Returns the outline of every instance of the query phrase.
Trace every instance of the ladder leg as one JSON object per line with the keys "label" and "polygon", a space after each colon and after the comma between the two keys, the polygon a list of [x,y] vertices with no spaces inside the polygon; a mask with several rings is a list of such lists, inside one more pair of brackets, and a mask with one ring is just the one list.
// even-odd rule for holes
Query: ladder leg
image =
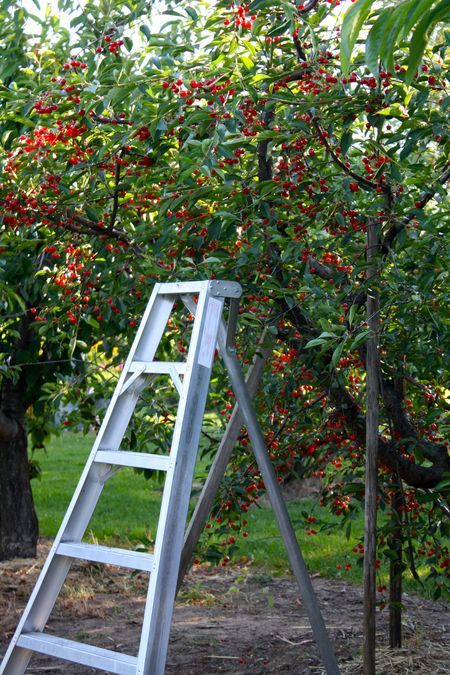
{"label": "ladder leg", "polygon": [[32,654],[31,650],[16,647],[16,643],[22,632],[39,631],[43,630],[61,588],[70,569],[71,561],[61,558],[52,558],[51,565],[47,566],[48,573],[46,577],[41,574],[34,592],[31,596],[23,617],[4,657],[0,670],[1,675],[21,675],[25,672]]}
{"label": "ladder leg", "polygon": [[263,478],[266,488],[286,549],[292,569],[296,577],[299,589],[305,604],[318,648],[328,675],[339,675],[339,668],[326,628],[314,590],[302,555],[297,540],[275,473],[273,466],[270,460],[265,441],[255,414],[240,366],[234,351],[226,349],[225,326],[222,324],[219,336],[220,351],[226,365],[234,392],[247,428],[254,454]]}
{"label": "ladder leg", "polygon": [[[25,672],[32,655],[32,651],[16,647],[14,648],[14,652],[10,652],[11,646],[5,655],[4,660],[0,668],[0,673],[6,675],[21,675]],[[7,664],[5,661],[7,658]]]}

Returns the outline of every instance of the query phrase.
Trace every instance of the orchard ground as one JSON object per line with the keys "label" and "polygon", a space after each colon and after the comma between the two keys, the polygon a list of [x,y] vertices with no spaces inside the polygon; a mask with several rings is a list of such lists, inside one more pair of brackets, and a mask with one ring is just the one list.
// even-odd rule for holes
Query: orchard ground
{"label": "orchard ground", "polygon": [[[274,577],[251,565],[226,568],[197,568],[189,573],[180,591],[175,609],[167,663],[167,674],[204,675],[215,673],[283,673],[318,675],[324,672],[302,600],[292,576]],[[47,631],[72,639],[127,653],[136,653],[145,601],[146,581],[143,575],[135,576],[111,566],[76,563],[50,618]],[[433,601],[410,594],[404,594],[404,648],[396,651],[388,649],[388,616],[386,611],[379,612],[377,628],[379,640],[377,672],[388,675],[406,673],[442,675],[447,672],[450,655],[449,635],[450,615],[448,605],[441,601]],[[313,582],[343,675],[361,673],[362,623],[362,592],[360,587],[340,580],[328,580],[313,574]],[[38,560],[23,559],[2,563],[0,578],[0,654],[4,654],[51,542],[41,540]],[[27,672],[31,674],[46,673],[54,674],[67,673],[67,663],[35,654]],[[70,674],[95,672],[89,668],[70,664]]]}

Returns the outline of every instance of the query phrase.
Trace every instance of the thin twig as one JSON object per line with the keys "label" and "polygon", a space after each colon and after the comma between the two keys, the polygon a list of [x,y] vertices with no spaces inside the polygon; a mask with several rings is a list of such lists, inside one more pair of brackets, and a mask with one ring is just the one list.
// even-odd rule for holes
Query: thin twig
{"label": "thin twig", "polygon": [[343,162],[334,151],[321,128],[316,116],[314,116],[311,121],[324,144],[326,149],[330,154],[334,162],[348,175],[355,179],[360,184],[368,188],[373,189],[381,188],[383,192],[387,192],[388,187],[369,180],[354,171]]}

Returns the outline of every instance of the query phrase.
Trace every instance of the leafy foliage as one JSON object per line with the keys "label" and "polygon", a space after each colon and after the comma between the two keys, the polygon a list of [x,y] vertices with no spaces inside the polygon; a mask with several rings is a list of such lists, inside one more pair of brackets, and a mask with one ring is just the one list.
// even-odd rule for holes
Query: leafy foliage
{"label": "leafy foliage", "polygon": [[351,56],[364,25],[370,24],[370,29],[367,35],[365,52],[366,64],[374,75],[378,75],[380,62],[388,72],[393,70],[395,52],[409,40],[409,51],[408,66],[405,81],[409,84],[417,72],[430,37],[437,24],[448,23],[450,16],[450,2],[446,0],[404,0],[397,2],[377,3],[372,0],[357,0],[346,13],[342,26],[341,59],[343,70],[348,73]]}
{"label": "leafy foliage", "polygon": [[[389,512],[399,490],[402,505],[380,529],[380,555],[389,557],[393,522],[402,519],[406,555],[412,568],[425,559],[439,593],[449,564],[444,519],[449,464],[445,433],[448,404],[444,365],[447,303],[445,184],[448,178],[448,100],[442,68],[446,35],[422,53],[418,76],[410,79],[411,55],[398,41],[401,13],[410,3],[379,13],[371,31],[368,67],[359,59],[350,67],[350,56],[372,3],[358,1],[349,8],[339,38],[332,3],[309,2],[297,7],[283,0],[246,5],[169,3],[156,30],[146,2],[87,2],[82,12],[72,11],[70,22],[54,16],[41,23],[39,38],[26,37],[23,17],[5,15],[4,30],[21,36],[24,46],[0,90],[3,149],[0,200],[2,206],[0,283],[8,290],[2,301],[2,387],[27,375],[26,401],[35,444],[54,428],[50,408],[57,402],[67,426],[92,425],[92,411],[112,385],[153,283],[157,280],[215,277],[239,280],[245,289],[238,344],[243,361],[250,362],[265,327],[274,352],[257,403],[272,458],[281,481],[297,473],[323,479],[323,504],[342,516],[346,528],[363,495],[365,343],[368,333],[364,309],[367,293],[364,233],[369,222],[377,223],[381,238],[379,267],[382,416],[380,432],[380,507]],[[227,563],[247,514],[264,489],[244,432],[209,525],[205,555]],[[156,443],[166,449],[173,393],[161,385],[157,403],[150,397],[126,440],[130,447],[145,448],[144,430],[149,421],[163,424]],[[223,375],[218,364],[211,398],[216,420],[223,427],[230,414],[232,395],[222,390]],[[190,316],[184,315],[162,348],[182,355]],[[373,67],[381,54],[393,68],[379,71]],[[213,451],[219,430],[213,425],[207,430]],[[377,21],[395,19],[389,33]],[[339,59],[340,45],[348,72],[343,74]]]}

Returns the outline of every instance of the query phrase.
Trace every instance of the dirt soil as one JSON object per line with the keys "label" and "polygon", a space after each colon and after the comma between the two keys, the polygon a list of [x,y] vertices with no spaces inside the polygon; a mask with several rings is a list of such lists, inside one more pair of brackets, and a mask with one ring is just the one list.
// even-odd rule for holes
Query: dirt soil
{"label": "dirt soil", "polygon": [[[180,592],[175,609],[166,670],[167,675],[203,675],[227,673],[318,675],[324,672],[305,610],[294,580],[290,577],[273,577],[250,566],[221,569],[197,569],[189,574]],[[68,638],[131,654],[137,653],[147,583],[144,575],[135,576],[118,568],[76,562],[48,623],[47,631]],[[391,651],[387,645],[388,611],[380,612],[377,625],[379,644],[377,672],[389,675],[396,673],[447,674],[450,661],[449,627],[449,606],[443,602],[435,602],[411,595],[404,595],[404,649]],[[362,639],[362,593],[360,588],[345,583],[314,577],[313,582],[342,672],[346,675],[362,673],[361,659]],[[49,541],[40,545],[38,560],[16,560],[0,564],[0,655],[3,656],[49,547]],[[88,668],[42,656],[34,655],[27,673],[70,674],[99,672]]]}

